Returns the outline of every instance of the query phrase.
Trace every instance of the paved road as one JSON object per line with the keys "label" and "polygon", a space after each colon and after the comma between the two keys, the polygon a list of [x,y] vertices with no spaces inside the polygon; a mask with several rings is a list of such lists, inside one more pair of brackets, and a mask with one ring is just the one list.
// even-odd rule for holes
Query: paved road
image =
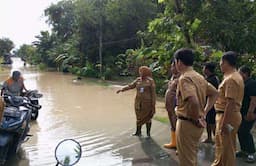
{"label": "paved road", "polygon": [[[169,129],[168,125],[161,123],[157,121],[153,121],[153,125],[152,130],[153,134],[151,139],[147,139],[146,137],[138,138],[133,137],[129,136],[121,136],[123,138],[117,146],[120,147],[125,146],[119,150],[121,155],[127,158],[133,158],[132,162],[134,166],[135,165],[161,165],[165,166],[169,165],[173,166],[178,165],[178,159],[174,150],[169,150],[162,147],[163,144],[169,142],[168,134],[169,136]],[[198,156],[199,164],[201,166],[210,166],[214,158],[214,146],[209,144],[200,144]],[[237,165],[242,166],[250,166],[255,164],[250,164],[246,163],[241,159],[237,159]],[[146,135],[145,130],[144,126],[144,135]],[[203,136],[204,138],[206,133],[205,132]]]}

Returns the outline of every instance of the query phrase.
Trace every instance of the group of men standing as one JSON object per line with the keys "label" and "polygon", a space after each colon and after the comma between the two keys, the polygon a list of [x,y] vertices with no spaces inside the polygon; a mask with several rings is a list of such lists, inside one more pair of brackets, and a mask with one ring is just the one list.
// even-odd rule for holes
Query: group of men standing
{"label": "group of men standing", "polygon": [[[232,51],[224,53],[220,61],[220,68],[223,74],[223,79],[221,83],[218,78],[214,73],[215,67],[214,63],[206,63],[203,70],[206,77],[205,78],[193,69],[194,57],[194,50],[183,48],[175,52],[171,70],[173,74],[172,79],[170,80],[168,89],[166,93],[166,106],[171,124],[171,143],[163,146],[167,148],[177,148],[177,150],[180,166],[197,166],[197,155],[199,142],[205,127],[207,127],[208,138],[203,142],[208,143],[212,143],[212,132],[215,136],[215,158],[211,166],[232,166],[236,165],[236,157],[246,157],[246,161],[251,162],[255,162],[255,149],[253,139],[250,131],[256,118],[255,110],[256,106],[256,81],[250,78],[250,69],[244,65],[238,71],[236,70],[237,60],[237,54]],[[236,152],[236,137],[238,133],[241,151]]]}

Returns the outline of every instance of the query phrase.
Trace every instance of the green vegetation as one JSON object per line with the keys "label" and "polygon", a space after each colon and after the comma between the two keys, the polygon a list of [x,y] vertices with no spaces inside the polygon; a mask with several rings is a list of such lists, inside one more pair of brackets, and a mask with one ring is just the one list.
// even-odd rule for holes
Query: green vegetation
{"label": "green vegetation", "polygon": [[169,124],[170,123],[168,117],[154,116],[154,120],[156,120],[162,123]]}
{"label": "green vegetation", "polygon": [[[196,50],[196,58],[195,69],[200,72],[204,62],[211,61],[218,63],[223,52],[231,50],[238,52],[240,55],[239,65],[244,64],[252,66],[254,76],[256,73],[256,65],[255,60],[256,46],[253,41],[256,41],[256,22],[254,21],[256,16],[256,3],[251,0],[223,0],[219,1],[209,0],[158,0],[117,0],[63,0],[45,9],[45,14],[47,21],[52,27],[52,32],[42,31],[37,37],[38,40],[32,45],[24,45],[17,51],[18,55],[22,57],[31,63],[38,64],[42,66],[53,67],[61,71],[68,72],[81,76],[110,79],[112,80],[121,75],[126,76],[133,76],[137,75],[138,66],[147,65],[152,68],[157,87],[157,92],[164,95],[165,87],[165,80],[168,79],[168,69],[173,55],[176,50],[182,47],[189,47]],[[100,48],[102,48],[102,65],[99,55]]]}
{"label": "green vegetation", "polygon": [[37,48],[35,46],[31,45],[23,44],[25,45],[22,45],[16,53],[16,55],[29,62],[32,64],[37,64],[38,61],[39,63],[39,57],[37,55]]}
{"label": "green vegetation", "polygon": [[[45,15],[47,18],[47,23],[52,26],[52,32],[43,31],[35,38],[39,39],[33,43],[34,45],[28,50],[26,45],[21,47],[18,51],[19,56],[23,57],[31,63],[38,64],[43,63],[50,67],[55,67],[61,70],[68,71],[79,76],[96,77],[100,77],[100,68],[102,67],[103,71],[103,76],[107,79],[112,79],[119,74],[119,69],[116,64],[118,54],[125,52],[129,48],[135,48],[140,47],[140,41],[136,34],[140,30],[145,30],[149,21],[156,17],[158,10],[156,2],[141,0],[119,0],[115,1],[109,0],[63,0],[45,9]],[[102,35],[102,66],[101,65],[99,55],[99,39]],[[36,48],[36,54],[30,51]]]}
{"label": "green vegetation", "polygon": [[1,38],[0,41],[0,57],[3,57],[5,53],[9,54],[10,52],[14,47],[14,43],[8,38]]}

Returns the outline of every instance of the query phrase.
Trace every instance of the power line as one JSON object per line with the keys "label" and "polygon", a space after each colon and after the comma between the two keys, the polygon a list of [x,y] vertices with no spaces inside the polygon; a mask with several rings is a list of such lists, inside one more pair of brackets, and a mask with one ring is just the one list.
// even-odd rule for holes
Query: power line
{"label": "power line", "polygon": [[[103,47],[105,45],[109,45],[113,44],[126,42],[134,40],[137,40],[137,37],[130,37],[132,38],[127,38],[119,40],[106,42],[102,42]],[[95,47],[98,48],[99,46],[99,44],[94,44],[92,45],[88,45],[90,46],[86,47],[87,49]]]}

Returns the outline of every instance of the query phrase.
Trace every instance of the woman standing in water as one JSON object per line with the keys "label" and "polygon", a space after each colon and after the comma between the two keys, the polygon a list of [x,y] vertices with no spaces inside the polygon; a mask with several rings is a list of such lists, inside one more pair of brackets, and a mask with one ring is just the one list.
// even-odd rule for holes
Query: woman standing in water
{"label": "woman standing in water", "polygon": [[132,89],[136,88],[137,92],[135,100],[135,109],[137,124],[136,122],[137,126],[136,132],[132,135],[135,136],[141,136],[141,129],[142,125],[146,123],[147,135],[149,138],[150,136],[151,124],[152,124],[151,120],[155,112],[156,95],[155,88],[155,83],[152,77],[152,74],[151,69],[145,66],[140,66],[139,71],[140,76],[136,79],[130,84],[117,91],[117,93],[123,92]]}

